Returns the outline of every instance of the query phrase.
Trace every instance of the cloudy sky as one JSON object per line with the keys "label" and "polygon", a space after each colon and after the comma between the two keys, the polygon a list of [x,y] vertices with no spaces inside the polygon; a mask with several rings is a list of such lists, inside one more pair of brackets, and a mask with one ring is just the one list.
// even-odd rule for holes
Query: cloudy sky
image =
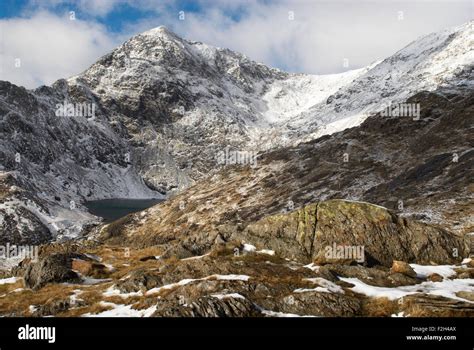
{"label": "cloudy sky", "polygon": [[239,51],[257,61],[289,71],[316,74],[329,74],[362,67],[392,54],[420,36],[467,22],[474,17],[474,0],[433,1],[423,0],[400,1],[388,0],[361,1],[357,0],[166,0],[0,0],[0,79],[30,88],[52,83],[57,79],[70,76],[81,72],[103,55],[133,35],[151,28],[163,25],[185,38]]}

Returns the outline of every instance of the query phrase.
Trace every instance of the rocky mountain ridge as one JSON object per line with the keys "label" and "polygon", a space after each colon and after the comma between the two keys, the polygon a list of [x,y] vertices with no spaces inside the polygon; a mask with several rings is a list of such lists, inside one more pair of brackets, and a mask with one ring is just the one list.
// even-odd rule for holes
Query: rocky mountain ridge
{"label": "rocky mountain ridge", "polygon": [[[240,54],[180,38],[163,27],[156,28],[132,38],[77,76],[31,92],[3,81],[0,85],[1,133],[0,157],[5,181],[5,191],[1,205],[2,227],[0,237],[32,237],[32,241],[43,241],[56,237],[73,237],[94,220],[82,204],[85,200],[112,198],[150,198],[185,189],[220,168],[216,156],[225,149],[258,153],[270,149],[289,146],[359,124],[366,118],[368,109],[376,110],[388,99],[396,100],[410,91],[430,90],[443,85],[471,87],[470,74],[472,53],[466,41],[472,30],[468,22],[463,26],[422,38],[381,63],[360,70],[327,76],[313,76],[285,73],[252,61]],[[94,106],[94,116],[56,116],[58,107],[67,104]],[[36,227],[45,226],[48,233],[35,236]],[[30,214],[18,216],[19,210]],[[437,69],[429,70],[435,62]],[[418,69],[425,72],[419,77]]]}
{"label": "rocky mountain ridge", "polygon": [[[11,261],[0,272],[0,316],[273,317],[319,316],[328,317],[381,316],[474,316],[473,229],[474,101],[471,51],[465,43],[469,25],[423,38],[383,62],[363,70],[327,77],[292,75],[252,62],[239,54],[182,39],[160,27],[130,39],[79,76],[31,91],[0,81],[1,141],[2,172],[0,176],[0,243],[35,244],[39,256]],[[107,224],[83,225],[92,221],[81,204],[86,199],[153,196],[182,188],[158,205]],[[223,150],[258,151],[254,161],[217,164],[216,153]],[[376,112],[387,101],[419,106],[419,116]],[[68,116],[70,103],[75,107],[84,105],[80,117],[57,116],[58,105]],[[75,240],[57,240],[62,235]]]}

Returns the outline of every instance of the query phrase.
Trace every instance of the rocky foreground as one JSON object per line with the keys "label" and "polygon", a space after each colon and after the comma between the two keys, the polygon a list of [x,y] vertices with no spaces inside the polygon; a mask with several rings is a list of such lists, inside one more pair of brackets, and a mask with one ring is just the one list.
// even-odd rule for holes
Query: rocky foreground
{"label": "rocky foreground", "polygon": [[[469,240],[439,228],[401,217],[379,206],[351,201],[333,200],[313,204],[291,212],[262,219],[224,240],[215,240],[206,253],[200,256],[187,256],[184,251],[172,252],[163,244],[141,249],[119,244],[106,244],[102,239],[42,246],[38,262],[24,261],[11,272],[16,276],[0,280],[0,315],[5,316],[160,316],[230,317],[314,316],[474,316],[474,262],[461,256],[469,255]],[[349,258],[326,254],[329,245],[357,246],[363,243],[364,261],[357,261],[360,256]],[[111,224],[102,229],[111,229]]]}

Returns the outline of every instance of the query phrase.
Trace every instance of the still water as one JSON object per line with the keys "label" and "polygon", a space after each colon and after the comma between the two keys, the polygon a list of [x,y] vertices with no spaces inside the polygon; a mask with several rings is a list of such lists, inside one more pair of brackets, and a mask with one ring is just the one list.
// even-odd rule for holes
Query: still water
{"label": "still water", "polygon": [[84,204],[88,209],[91,214],[98,216],[102,218],[108,223],[118,219],[125,216],[130,213],[137,212],[148,208],[162,201],[162,199],[107,199],[103,200],[88,201]]}

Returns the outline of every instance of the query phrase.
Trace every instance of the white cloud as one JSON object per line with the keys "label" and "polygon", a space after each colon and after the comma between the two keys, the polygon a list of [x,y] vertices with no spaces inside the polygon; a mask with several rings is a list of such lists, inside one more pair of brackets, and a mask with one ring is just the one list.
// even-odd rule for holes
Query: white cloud
{"label": "white cloud", "polygon": [[[49,85],[59,78],[66,78],[80,72],[93,63],[101,56],[114,47],[117,43],[106,31],[102,26],[94,23],[77,20],[72,21],[67,14],[63,16],[57,16],[47,12],[40,12],[30,18],[17,18],[0,21],[1,31],[0,42],[1,46],[0,57],[1,61],[0,74],[0,80],[6,80],[30,88],[45,84]],[[16,59],[21,59],[21,66],[17,68],[14,63]]]}
{"label": "white cloud", "polygon": [[111,12],[117,5],[125,3],[132,2],[132,0],[77,0],[73,1],[55,0],[29,0],[28,5],[26,9],[28,11],[33,11],[38,10],[42,11],[47,10],[51,10],[58,6],[66,4],[70,6],[72,10],[77,8],[85,13],[95,16],[104,16]]}
{"label": "white cloud", "polygon": [[[246,54],[253,59],[292,71],[322,74],[342,71],[365,66],[376,60],[385,58],[423,35],[467,22],[471,19],[473,6],[470,1],[433,2],[427,1],[408,2],[392,1],[300,1],[282,0],[277,3],[260,3],[242,0],[234,2],[234,6],[241,6],[247,14],[238,20],[229,19],[225,7],[214,6],[222,0],[201,0],[206,10],[199,14],[188,14],[185,21],[180,21],[163,18],[175,31],[188,38],[232,49]],[[349,61],[349,67],[344,67],[343,62],[346,57]],[[294,20],[290,20],[290,11],[294,16]]]}
{"label": "white cloud", "polygon": [[[5,20],[0,21],[3,28],[3,73],[0,78],[28,87],[35,87],[41,84],[50,84],[57,79],[77,74],[127,37],[163,24],[185,38],[235,50],[243,53],[255,60],[290,71],[320,74],[334,73],[365,66],[376,60],[387,57],[422,35],[466,22],[471,19],[473,9],[470,0],[458,1],[359,1],[278,0],[273,2],[250,0],[196,0],[202,10],[198,13],[187,12],[185,21],[178,20],[179,0],[103,0],[99,1],[77,0],[75,4],[79,9],[93,18],[105,16],[119,4],[126,3],[154,14],[152,18],[140,21],[123,23],[122,33],[110,33],[94,21],[85,21],[78,17],[76,21],[69,21],[67,17],[55,15],[46,11],[65,2],[61,0],[32,0],[28,9],[29,17]],[[13,67],[16,56],[22,59],[22,66],[19,70]],[[344,58],[348,59],[349,67],[343,67]],[[294,12],[294,20],[289,19],[289,11]],[[401,10],[403,19],[399,19]]]}

